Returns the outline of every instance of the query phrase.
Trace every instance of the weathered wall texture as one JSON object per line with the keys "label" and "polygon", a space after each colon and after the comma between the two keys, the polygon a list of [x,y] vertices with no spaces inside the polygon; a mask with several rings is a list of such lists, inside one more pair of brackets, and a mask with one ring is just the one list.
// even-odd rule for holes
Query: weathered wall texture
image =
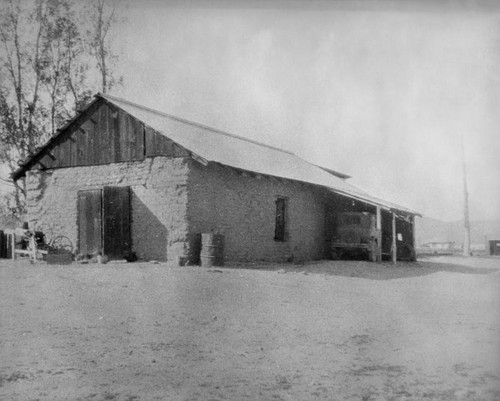
{"label": "weathered wall texture", "polygon": [[[46,232],[50,236],[65,235],[78,247],[77,206],[78,191],[102,188],[104,186],[129,186],[131,190],[132,249],[141,260],[169,260],[174,262],[189,254],[189,239],[194,234],[209,232],[219,233],[225,236],[225,261],[295,261],[317,259],[324,257],[324,237],[325,211],[321,193],[311,186],[267,177],[258,178],[215,164],[206,167],[188,158],[155,157],[139,162],[130,162],[105,165],[55,169],[42,172],[32,171],[26,176],[29,195],[27,204],[30,227]],[[274,241],[277,197],[286,197],[288,206],[287,221],[287,240],[283,242]]]}
{"label": "weathered wall texture", "polygon": [[74,245],[78,246],[77,207],[77,195],[79,190],[99,189],[105,186],[131,186],[132,249],[140,259],[175,260],[185,253],[187,230],[187,220],[186,216],[188,164],[185,158],[154,157],[140,162],[131,162],[97,166],[78,167],[57,169],[40,172],[32,171],[27,173],[27,186],[29,195],[27,204],[30,227],[46,232],[49,236],[64,235],[70,238]]}
{"label": "weathered wall texture", "polygon": [[[264,261],[311,260],[324,258],[324,236],[325,210],[321,194],[313,186],[267,177],[256,177],[219,165],[210,164],[206,167],[194,162],[190,162],[191,166],[188,184],[189,191],[188,204],[188,215],[189,229],[190,233],[213,232],[225,235],[225,261]],[[274,240],[277,197],[288,197],[287,241],[279,242]]]}

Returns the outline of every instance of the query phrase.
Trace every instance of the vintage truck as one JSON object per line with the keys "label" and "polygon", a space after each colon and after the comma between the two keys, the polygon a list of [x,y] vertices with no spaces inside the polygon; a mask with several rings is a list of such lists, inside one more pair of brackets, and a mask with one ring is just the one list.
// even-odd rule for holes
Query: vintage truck
{"label": "vintage truck", "polygon": [[346,212],[337,214],[337,223],[333,238],[331,242],[331,257],[335,260],[348,256],[357,258],[364,257],[373,262],[377,261],[378,246],[381,242],[381,230],[376,227],[376,215],[366,212]]}

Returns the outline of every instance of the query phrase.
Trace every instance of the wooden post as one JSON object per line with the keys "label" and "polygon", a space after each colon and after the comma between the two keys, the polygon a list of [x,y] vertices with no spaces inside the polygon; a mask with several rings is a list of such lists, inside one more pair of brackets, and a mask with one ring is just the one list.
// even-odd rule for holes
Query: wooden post
{"label": "wooden post", "polygon": [[377,240],[378,240],[377,249],[377,262],[381,264],[382,258],[382,240],[381,242],[382,236],[382,231],[381,214],[381,210],[380,206],[376,206],[376,226],[379,231],[380,229],[380,234]]}
{"label": "wooden post", "polygon": [[12,260],[15,260],[16,256],[15,255],[15,232],[13,229],[11,236],[11,250],[12,254],[11,256]]}
{"label": "wooden post", "polygon": [[397,263],[397,242],[396,223],[396,216],[394,212],[392,215],[392,257],[393,263]]}
{"label": "wooden post", "polygon": [[467,187],[466,168],[464,142],[463,133],[461,136],[462,164],[463,166],[463,180],[464,202],[464,235],[463,256],[467,257],[471,256],[470,239],[470,231],[469,210],[468,191]]}
{"label": "wooden post", "polygon": [[413,257],[413,261],[416,262],[417,258],[416,238],[416,230],[415,217],[417,216],[412,216],[410,222],[411,220],[412,228],[412,244],[414,256]]}

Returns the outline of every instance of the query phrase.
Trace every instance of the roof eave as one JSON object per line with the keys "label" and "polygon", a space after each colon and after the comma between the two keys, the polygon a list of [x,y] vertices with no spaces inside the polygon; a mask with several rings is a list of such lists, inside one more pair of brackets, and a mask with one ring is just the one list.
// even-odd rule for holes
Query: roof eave
{"label": "roof eave", "polygon": [[378,207],[391,212],[401,212],[405,214],[415,216],[422,217],[421,213],[402,207],[397,206],[399,205],[389,205],[381,201],[379,202],[374,199],[369,199],[361,195],[357,195],[333,188],[328,188],[333,192],[343,196],[358,200],[365,203]]}

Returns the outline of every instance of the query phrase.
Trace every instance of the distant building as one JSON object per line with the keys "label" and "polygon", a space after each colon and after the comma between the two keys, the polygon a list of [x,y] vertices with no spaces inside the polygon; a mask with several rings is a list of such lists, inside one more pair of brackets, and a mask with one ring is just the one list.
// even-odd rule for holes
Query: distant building
{"label": "distant building", "polygon": [[429,242],[422,245],[420,249],[420,252],[429,253],[436,253],[434,254],[443,253],[452,253],[459,250],[456,245],[457,244],[453,241],[449,241],[445,242]]}
{"label": "distant building", "polygon": [[489,255],[500,255],[500,239],[496,240],[488,240],[488,244],[487,250]]}

